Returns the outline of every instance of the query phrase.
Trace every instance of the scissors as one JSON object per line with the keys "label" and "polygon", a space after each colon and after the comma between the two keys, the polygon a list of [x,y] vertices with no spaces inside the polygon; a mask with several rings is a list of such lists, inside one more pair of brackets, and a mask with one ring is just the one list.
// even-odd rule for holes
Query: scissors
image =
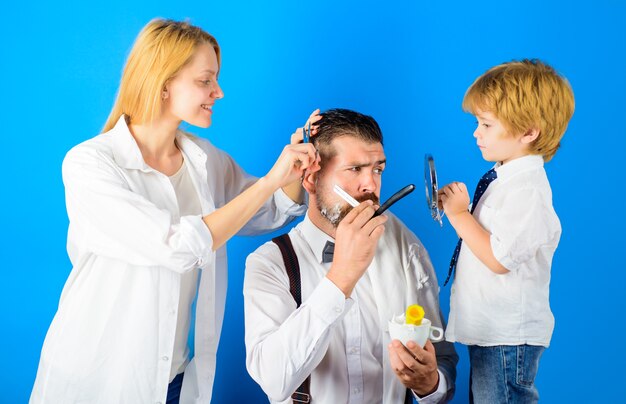
{"label": "scissors", "polygon": [[311,124],[309,121],[308,124],[306,128],[303,127],[303,143],[308,143],[310,142],[311,128]]}

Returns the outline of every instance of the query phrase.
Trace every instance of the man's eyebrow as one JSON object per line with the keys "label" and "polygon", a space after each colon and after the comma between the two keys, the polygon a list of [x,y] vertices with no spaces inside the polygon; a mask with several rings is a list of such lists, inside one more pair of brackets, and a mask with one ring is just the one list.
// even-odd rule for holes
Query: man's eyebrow
{"label": "man's eyebrow", "polygon": [[353,162],[346,164],[346,166],[351,167],[363,167],[379,165],[386,164],[386,159],[382,159],[384,160],[379,160],[373,163],[365,163]]}

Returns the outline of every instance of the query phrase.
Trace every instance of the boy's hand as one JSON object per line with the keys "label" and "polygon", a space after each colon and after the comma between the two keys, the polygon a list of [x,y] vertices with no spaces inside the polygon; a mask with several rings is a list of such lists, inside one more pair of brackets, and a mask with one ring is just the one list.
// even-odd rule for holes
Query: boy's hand
{"label": "boy's hand", "polygon": [[470,201],[468,192],[465,184],[460,182],[453,182],[440,189],[439,194],[439,200],[440,204],[443,208],[446,215],[451,218],[461,213],[467,212]]}

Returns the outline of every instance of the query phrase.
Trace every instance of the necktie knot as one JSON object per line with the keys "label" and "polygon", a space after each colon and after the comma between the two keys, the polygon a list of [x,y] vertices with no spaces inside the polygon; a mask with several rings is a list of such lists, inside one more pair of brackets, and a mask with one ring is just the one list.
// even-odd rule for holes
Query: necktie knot
{"label": "necktie knot", "polygon": [[327,241],[323,249],[322,254],[322,262],[325,263],[332,262],[333,260],[334,252],[334,248],[335,244],[331,241]]}

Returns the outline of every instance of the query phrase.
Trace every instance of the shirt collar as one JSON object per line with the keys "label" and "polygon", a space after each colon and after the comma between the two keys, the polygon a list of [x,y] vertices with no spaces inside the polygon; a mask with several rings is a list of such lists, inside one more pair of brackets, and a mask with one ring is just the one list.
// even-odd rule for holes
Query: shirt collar
{"label": "shirt collar", "polygon": [[309,245],[313,252],[316,259],[320,264],[322,262],[323,249],[327,241],[334,242],[335,240],[320,229],[310,220],[308,213],[298,227],[303,238]]}
{"label": "shirt collar", "polygon": [[497,173],[497,177],[499,181],[505,181],[508,179],[521,172],[527,171],[543,167],[544,163],[543,156],[539,155],[527,155],[508,162],[504,165],[499,162],[495,164],[494,168]]}
{"label": "shirt collar", "polygon": [[[144,171],[153,171],[153,169],[146,164],[139,148],[134,138],[131,133],[126,120],[126,115],[122,115],[118,120],[116,124],[109,132],[112,137],[112,150],[116,162],[120,167],[128,169],[138,169]],[[195,167],[202,167],[206,162],[207,157],[203,150],[190,139],[182,132],[178,130],[176,136],[177,143],[185,155]]]}
{"label": "shirt collar", "polygon": [[150,168],[145,162],[138,146],[128,127],[126,120],[126,115],[121,115],[116,124],[107,134],[111,136],[112,142],[112,150],[115,161],[121,168],[129,169],[150,170]]}

